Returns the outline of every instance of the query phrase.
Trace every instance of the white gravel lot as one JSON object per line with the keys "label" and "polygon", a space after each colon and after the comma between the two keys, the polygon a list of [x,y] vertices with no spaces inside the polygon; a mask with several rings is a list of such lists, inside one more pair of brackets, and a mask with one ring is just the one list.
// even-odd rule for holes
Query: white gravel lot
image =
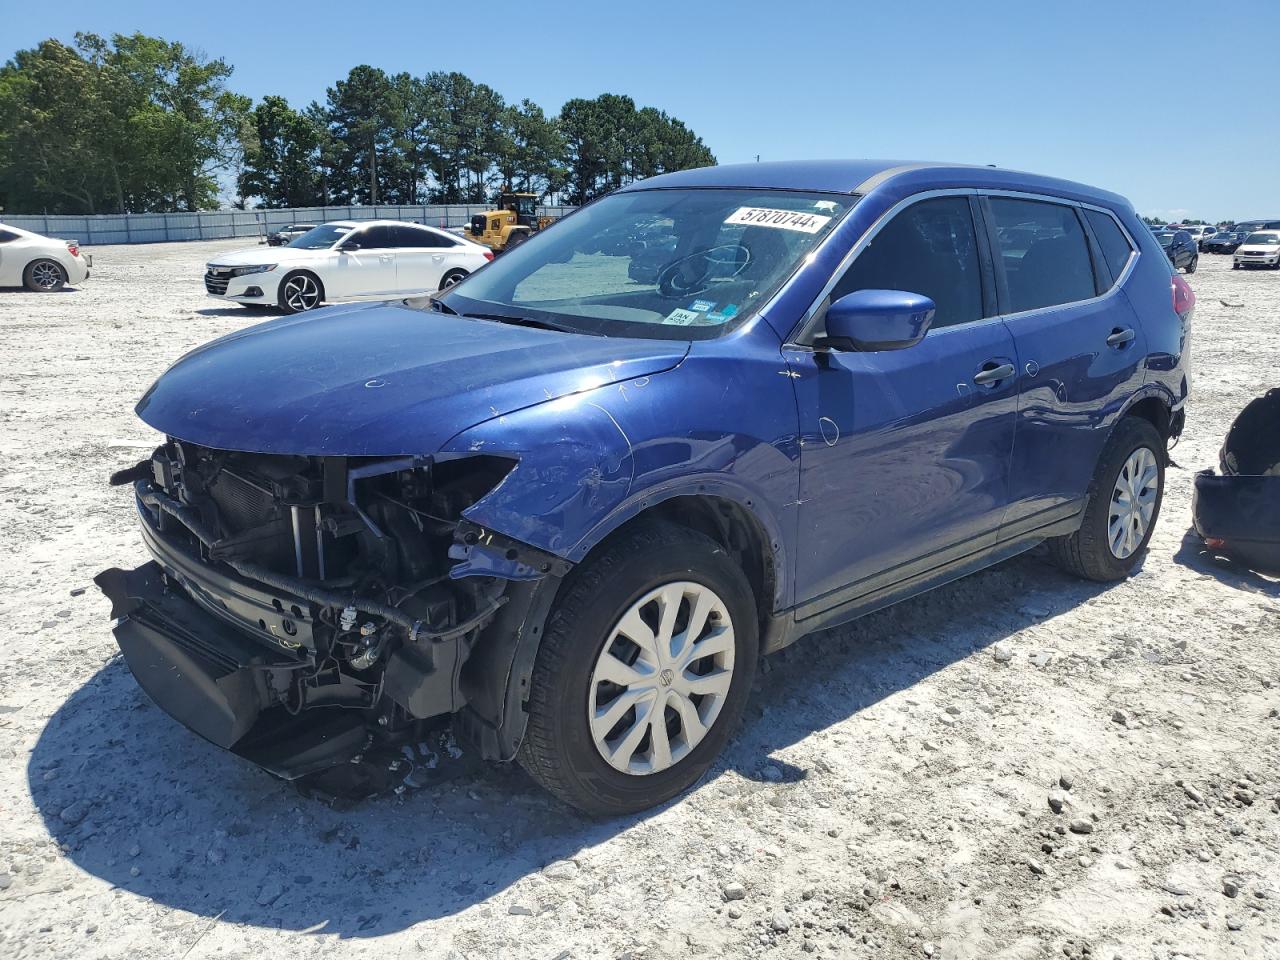
{"label": "white gravel lot", "polygon": [[1228,257],[1201,256],[1195,334],[1196,390],[1153,547],[1137,577],[1109,589],[1068,579],[1033,554],[800,644],[768,661],[741,731],[710,778],[693,793],[646,816],[589,822],[555,803],[516,768],[445,759],[430,786],[355,805],[321,803],[199,740],[148,702],[115,652],[104,600],[89,581],[100,569],[145,561],[126,492],[106,486],[109,471],[136,461],[154,440],[131,406],[166,365],[187,349],[259,318],[205,298],[199,276],[209,256],[243,241],[95,248],[93,277],[80,289],[48,296],[0,290],[0,612],[7,634],[0,672],[0,956],[51,958],[447,957],[452,958],[914,957],[973,958],[1280,958],[1280,585],[1203,556],[1189,530],[1192,474],[1214,464],[1225,428],[1246,401],[1280,379],[1280,272],[1231,272]]}

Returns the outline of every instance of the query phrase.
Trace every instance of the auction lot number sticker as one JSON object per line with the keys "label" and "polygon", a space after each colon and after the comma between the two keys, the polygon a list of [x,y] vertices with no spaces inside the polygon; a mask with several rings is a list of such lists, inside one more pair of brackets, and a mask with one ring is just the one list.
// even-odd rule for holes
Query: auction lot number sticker
{"label": "auction lot number sticker", "polygon": [[748,207],[739,207],[723,223],[775,228],[813,234],[822,229],[832,218],[811,213],[770,208]]}

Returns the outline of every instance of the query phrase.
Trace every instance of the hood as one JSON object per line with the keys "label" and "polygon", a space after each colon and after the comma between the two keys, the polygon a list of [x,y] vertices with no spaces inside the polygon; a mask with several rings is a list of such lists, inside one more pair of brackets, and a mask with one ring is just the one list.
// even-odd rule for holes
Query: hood
{"label": "hood", "polygon": [[614,382],[658,373],[678,365],[689,348],[684,341],[610,338],[563,333],[445,315],[394,302],[341,306],[270,321],[218,339],[182,357],[152,385],[135,409],[143,421],[165,434],[213,448],[253,452],[326,456],[381,456],[430,454],[463,429],[520,409]]}
{"label": "hood", "polygon": [[244,266],[295,261],[314,258],[318,255],[330,253],[329,249],[311,250],[281,246],[257,246],[222,254],[215,255],[207,263],[222,266]]}
{"label": "hood", "polygon": [[1280,246],[1273,244],[1244,243],[1240,246],[1238,252],[1246,253],[1266,253],[1271,254],[1280,251]]}

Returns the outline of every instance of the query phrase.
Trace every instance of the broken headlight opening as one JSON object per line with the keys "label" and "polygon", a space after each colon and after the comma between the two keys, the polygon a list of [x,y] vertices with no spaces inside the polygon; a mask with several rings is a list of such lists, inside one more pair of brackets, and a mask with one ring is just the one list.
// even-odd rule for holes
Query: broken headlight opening
{"label": "broken headlight opening", "polygon": [[161,707],[210,741],[246,756],[278,775],[293,778],[342,762],[364,751],[376,735],[414,735],[423,721],[458,711],[465,703],[458,676],[474,644],[507,602],[513,581],[567,572],[566,562],[468,523],[461,513],[498,485],[516,464],[513,459],[478,455],[454,459],[302,457],[226,452],[170,439],[147,460],[112,476],[113,485],[133,484],[144,540],[154,559],[135,571],[107,570],[96,579],[113,604],[116,638],[137,681]]}

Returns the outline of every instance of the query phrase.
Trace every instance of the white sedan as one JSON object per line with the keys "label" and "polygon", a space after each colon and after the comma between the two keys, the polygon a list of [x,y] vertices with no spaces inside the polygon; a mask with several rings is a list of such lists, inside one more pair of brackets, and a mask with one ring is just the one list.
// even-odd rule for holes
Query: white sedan
{"label": "white sedan", "polygon": [[248,305],[273,305],[290,314],[312,309],[323,303],[411,296],[446,289],[494,258],[490,249],[440,229],[410,223],[377,221],[335,221],[318,226],[281,247],[256,247],[232,253],[206,265],[205,286],[211,296]]}
{"label": "white sedan", "polygon": [[50,238],[11,226],[0,223],[0,287],[24,286],[31,291],[50,292],[60,290],[67,284],[76,285],[88,278],[92,261],[90,257],[83,255],[75,241]]}

